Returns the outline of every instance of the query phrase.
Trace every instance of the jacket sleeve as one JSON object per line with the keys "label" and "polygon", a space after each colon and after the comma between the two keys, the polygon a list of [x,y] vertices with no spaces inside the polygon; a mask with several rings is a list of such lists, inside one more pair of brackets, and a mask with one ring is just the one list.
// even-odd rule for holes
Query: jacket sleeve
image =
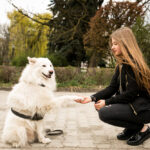
{"label": "jacket sleeve", "polygon": [[135,77],[134,73],[131,67],[130,66],[126,66],[127,82],[126,91],[123,92],[119,95],[117,95],[108,99],[105,100],[105,103],[106,105],[118,103],[128,103],[133,101],[138,94],[139,92],[139,88],[137,83]]}
{"label": "jacket sleeve", "polygon": [[119,68],[117,65],[115,73],[112,78],[109,86],[104,89],[100,91],[95,94],[94,93],[91,97],[93,102],[94,101],[96,102],[101,99],[105,99],[109,98],[113,95],[118,91],[119,85],[117,81],[118,81],[119,72]]}

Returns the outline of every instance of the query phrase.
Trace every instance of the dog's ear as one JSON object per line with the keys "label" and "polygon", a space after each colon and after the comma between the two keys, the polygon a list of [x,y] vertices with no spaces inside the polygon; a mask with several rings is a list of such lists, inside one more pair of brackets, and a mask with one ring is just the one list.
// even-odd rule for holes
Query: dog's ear
{"label": "dog's ear", "polygon": [[36,62],[36,58],[27,57],[29,64],[34,64]]}

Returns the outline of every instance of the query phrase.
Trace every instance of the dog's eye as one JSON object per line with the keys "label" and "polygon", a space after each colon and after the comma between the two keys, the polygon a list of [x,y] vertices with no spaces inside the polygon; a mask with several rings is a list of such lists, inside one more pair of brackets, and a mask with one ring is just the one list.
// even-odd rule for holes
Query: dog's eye
{"label": "dog's eye", "polygon": [[46,65],[42,65],[42,67],[46,67]]}
{"label": "dog's eye", "polygon": [[49,66],[52,67],[52,65]]}

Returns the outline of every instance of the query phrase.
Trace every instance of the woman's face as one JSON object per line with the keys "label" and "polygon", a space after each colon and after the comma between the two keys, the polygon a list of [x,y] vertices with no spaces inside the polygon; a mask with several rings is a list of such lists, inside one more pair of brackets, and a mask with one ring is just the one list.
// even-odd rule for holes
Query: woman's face
{"label": "woman's face", "polygon": [[116,56],[120,56],[122,54],[121,49],[118,42],[113,38],[112,39],[112,45],[111,49],[114,55]]}

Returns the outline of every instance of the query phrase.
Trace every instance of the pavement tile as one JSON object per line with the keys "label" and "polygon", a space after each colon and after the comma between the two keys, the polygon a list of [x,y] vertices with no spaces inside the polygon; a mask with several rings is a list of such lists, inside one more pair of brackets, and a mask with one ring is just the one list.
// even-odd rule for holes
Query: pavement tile
{"label": "pavement tile", "polygon": [[[56,136],[46,136],[48,137],[52,140],[50,144],[34,143],[29,145],[25,147],[20,149],[20,148],[15,149],[10,147],[9,145],[3,144],[0,139],[0,150],[149,150],[150,148],[150,139],[144,142],[142,145],[138,146],[130,146],[126,144],[126,141],[118,141],[116,137],[117,134],[123,130],[122,128],[115,127],[104,123],[99,120],[98,114],[94,107],[93,103],[86,104],[84,105],[76,103],[73,101],[63,107],[57,109],[52,113],[47,114],[45,117],[45,128],[48,128],[52,130],[57,129],[62,129],[64,133],[62,135]],[[8,91],[0,91],[1,98],[0,105],[0,137],[1,135],[2,129],[4,124],[4,120],[6,116],[7,111],[6,100],[8,93]],[[88,96],[94,93],[89,92],[91,93],[82,93],[60,92],[56,92],[57,97],[58,96],[65,95],[83,95]]]}

